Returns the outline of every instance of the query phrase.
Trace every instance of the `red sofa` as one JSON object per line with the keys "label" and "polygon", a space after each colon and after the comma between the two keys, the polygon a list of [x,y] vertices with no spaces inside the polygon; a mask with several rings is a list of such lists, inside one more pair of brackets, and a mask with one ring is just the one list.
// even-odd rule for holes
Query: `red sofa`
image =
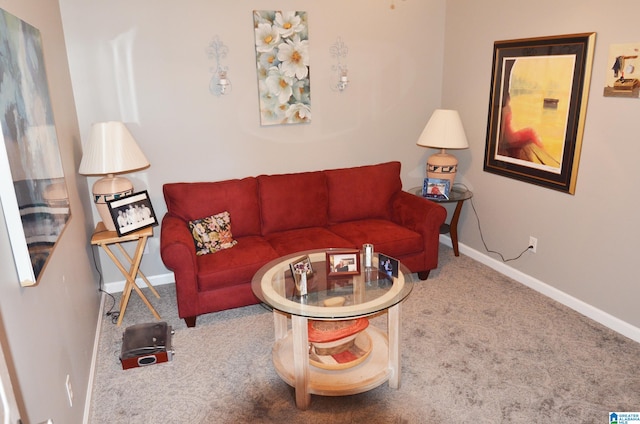
{"label": "red sofa", "polygon": [[[258,303],[251,289],[251,280],[258,269],[275,258],[298,251],[322,248],[361,248],[364,243],[372,243],[376,251],[396,258],[425,281],[430,270],[437,267],[440,226],[446,218],[446,210],[438,204],[402,191],[399,162],[389,162],[377,165],[280,175],[268,175],[216,182],[169,183],[162,186],[167,207],[161,228],[161,256],[164,263],[175,275],[179,316],[191,327],[195,326],[197,315]],[[188,222],[222,212],[229,211],[233,239],[238,242],[233,247],[200,256],[196,255],[195,243]]]}

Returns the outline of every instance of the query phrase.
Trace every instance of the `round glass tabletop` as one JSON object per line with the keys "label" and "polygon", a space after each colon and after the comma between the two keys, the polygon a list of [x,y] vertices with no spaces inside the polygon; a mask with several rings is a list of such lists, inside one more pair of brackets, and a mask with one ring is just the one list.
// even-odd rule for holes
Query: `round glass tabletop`
{"label": "round glass tabletop", "polygon": [[[252,281],[252,291],[264,304],[284,313],[316,319],[343,319],[370,315],[387,309],[399,303],[409,295],[413,287],[413,274],[399,262],[397,269],[397,276],[390,275],[378,269],[378,254],[374,254],[371,268],[360,267],[360,272],[354,275],[340,274],[327,276],[327,252],[334,254],[341,249],[323,249],[295,253],[274,260],[264,265],[255,275]],[[313,272],[307,277],[307,295],[300,295],[291,273],[290,264],[299,263],[308,256]]]}

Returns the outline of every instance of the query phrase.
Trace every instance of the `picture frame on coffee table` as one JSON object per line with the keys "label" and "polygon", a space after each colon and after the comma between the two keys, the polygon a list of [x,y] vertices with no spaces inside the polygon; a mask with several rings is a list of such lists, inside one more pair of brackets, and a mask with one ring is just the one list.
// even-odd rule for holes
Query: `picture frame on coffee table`
{"label": "picture frame on coffee table", "polygon": [[359,275],[361,271],[360,258],[360,251],[353,249],[348,249],[344,250],[326,251],[327,277],[329,278],[340,277],[352,275]]}
{"label": "picture frame on coffee table", "polygon": [[379,270],[390,277],[398,277],[399,261],[396,259],[383,254],[378,254],[378,264]]}
{"label": "picture frame on coffee table", "polygon": [[289,265],[293,280],[296,284],[300,284],[301,274],[306,273],[308,278],[313,275],[313,269],[312,264],[308,255],[304,256],[299,258],[294,261]]}

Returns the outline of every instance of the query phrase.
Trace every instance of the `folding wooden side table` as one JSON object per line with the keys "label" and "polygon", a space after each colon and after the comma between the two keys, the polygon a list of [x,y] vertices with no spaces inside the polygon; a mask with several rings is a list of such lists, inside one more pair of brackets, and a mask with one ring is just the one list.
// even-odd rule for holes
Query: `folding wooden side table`
{"label": "folding wooden side table", "polygon": [[[137,275],[141,277],[154,295],[159,298],[159,294],[139,268],[142,258],[148,237],[153,236],[153,230],[151,226],[122,236],[118,236],[117,232],[107,230],[103,222],[98,222],[91,239],[91,244],[101,246],[114,263],[125,277],[126,282],[120,303],[120,313],[116,324],[120,326],[123,319],[132,290],[136,291],[155,317],[160,320],[160,316],[135,282]],[[112,243],[116,245],[124,257],[130,265],[128,271],[109,247]],[[132,259],[120,243],[136,241],[137,243],[134,255]]]}

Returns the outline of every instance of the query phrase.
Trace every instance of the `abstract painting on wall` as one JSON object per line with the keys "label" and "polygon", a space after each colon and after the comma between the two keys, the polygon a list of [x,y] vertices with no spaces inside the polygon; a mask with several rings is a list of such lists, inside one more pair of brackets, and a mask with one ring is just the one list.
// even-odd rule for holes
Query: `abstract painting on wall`
{"label": "abstract painting on wall", "polygon": [[37,284],[54,247],[70,217],[69,203],[50,99],[39,30],[0,8],[0,118],[2,129],[0,134],[4,147],[0,147],[0,196],[19,279],[22,286],[32,286]]}
{"label": "abstract painting on wall", "polygon": [[311,122],[309,53],[307,12],[297,11],[253,11],[254,25],[261,125],[295,124]]}

